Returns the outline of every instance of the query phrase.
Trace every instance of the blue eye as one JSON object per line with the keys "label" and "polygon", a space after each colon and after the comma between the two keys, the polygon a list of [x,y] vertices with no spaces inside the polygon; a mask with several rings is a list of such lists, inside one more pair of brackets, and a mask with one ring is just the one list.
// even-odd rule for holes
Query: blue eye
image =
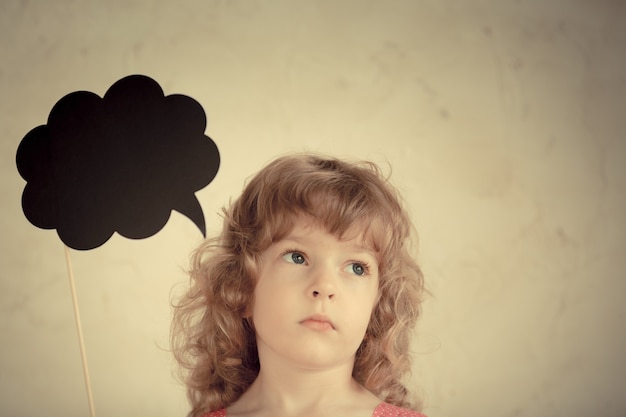
{"label": "blue eye", "polygon": [[351,273],[358,276],[363,276],[368,274],[369,272],[369,268],[366,264],[358,262],[351,262],[346,268],[347,272]]}
{"label": "blue eye", "polygon": [[299,252],[295,251],[290,251],[285,253],[282,257],[285,261],[296,264],[305,264],[306,260],[303,254]]}

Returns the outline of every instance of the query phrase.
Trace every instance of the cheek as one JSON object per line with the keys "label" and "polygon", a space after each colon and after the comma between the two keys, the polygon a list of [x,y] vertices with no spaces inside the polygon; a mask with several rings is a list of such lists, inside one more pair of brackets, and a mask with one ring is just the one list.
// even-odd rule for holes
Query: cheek
{"label": "cheek", "polygon": [[362,300],[358,309],[358,312],[354,312],[357,317],[355,317],[355,321],[358,322],[363,332],[365,332],[370,322],[377,304],[378,302],[378,291],[376,290],[375,292],[371,292],[366,296]]}
{"label": "cheek", "polygon": [[375,307],[375,303],[378,297],[368,293],[361,294],[361,297],[353,299],[344,307],[344,311],[347,317],[346,318],[353,326],[355,333],[364,333],[369,325]]}
{"label": "cheek", "polygon": [[255,299],[252,310],[253,317],[257,320],[266,317],[274,317],[281,316],[281,311],[284,307],[286,300],[291,299],[284,293],[284,289],[279,286],[273,285],[269,282],[262,280],[260,280],[257,284],[254,294],[254,299]]}

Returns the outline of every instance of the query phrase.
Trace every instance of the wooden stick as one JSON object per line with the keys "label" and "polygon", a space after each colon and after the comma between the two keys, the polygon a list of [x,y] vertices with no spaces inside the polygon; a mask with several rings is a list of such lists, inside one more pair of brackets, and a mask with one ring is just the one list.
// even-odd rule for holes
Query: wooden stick
{"label": "wooden stick", "polygon": [[87,362],[86,352],[84,342],[77,298],[74,278],[70,256],[70,252],[68,247],[64,244],[65,250],[65,256],[69,279],[76,326],[78,335],[80,351],[82,361],[82,365],[88,399],[89,408],[91,417],[95,417],[95,410]]}

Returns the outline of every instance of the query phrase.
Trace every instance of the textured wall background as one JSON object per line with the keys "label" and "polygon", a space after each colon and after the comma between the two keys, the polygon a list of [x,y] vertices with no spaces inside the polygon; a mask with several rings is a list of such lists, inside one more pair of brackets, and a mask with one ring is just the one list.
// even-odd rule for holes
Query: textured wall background
{"label": "textured wall background", "polygon": [[[218,143],[224,163],[215,181],[198,194],[210,231],[218,230],[218,209],[240,191],[246,178],[279,153],[311,150],[373,160],[392,167],[392,179],[404,193],[420,234],[420,258],[433,296],[425,303],[423,318],[415,338],[415,367],[410,386],[425,399],[425,412],[431,416],[626,416],[626,346],[626,241],[624,220],[626,194],[626,3],[621,1],[543,0],[247,1],[0,1],[0,194],[0,264],[0,416],[83,416],[88,415],[62,245],[54,232],[34,228],[21,213],[20,196],[24,185],[15,168],[15,150],[28,130],[45,122],[53,103],[71,91],[88,90],[102,95],[115,80],[135,72],[156,78],[167,94],[182,93],[201,102],[210,120],[206,133]],[[188,253],[202,238],[190,220],[174,213],[166,228],[152,238],[135,242],[116,237],[97,250],[72,254],[98,416],[144,415],[181,417],[187,411],[183,390],[173,378],[168,343],[170,289],[184,280]]]}

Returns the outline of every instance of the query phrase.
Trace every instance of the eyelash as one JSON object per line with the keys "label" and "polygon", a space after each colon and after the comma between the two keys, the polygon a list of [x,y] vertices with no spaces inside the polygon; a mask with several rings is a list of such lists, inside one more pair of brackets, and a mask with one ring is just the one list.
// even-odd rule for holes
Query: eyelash
{"label": "eyelash", "polygon": [[[364,272],[361,276],[366,276],[370,275],[371,269],[370,264],[364,261],[354,260],[349,260],[347,265],[358,265],[363,268]],[[306,264],[308,256],[302,250],[296,249],[289,249],[282,252],[280,256],[282,258],[287,255],[291,253],[297,253],[301,255],[304,259]]]}
{"label": "eyelash", "polygon": [[282,258],[288,254],[293,253],[297,253],[302,255],[306,263],[306,261],[308,257],[305,252],[301,251],[303,250],[293,249],[289,249],[284,251],[280,254],[281,258]]}
{"label": "eyelash", "polygon": [[369,264],[365,262],[361,261],[351,260],[350,262],[349,260],[349,265],[358,265],[362,267],[364,271],[364,273],[360,276],[366,276],[370,275],[370,271],[371,269]]}

